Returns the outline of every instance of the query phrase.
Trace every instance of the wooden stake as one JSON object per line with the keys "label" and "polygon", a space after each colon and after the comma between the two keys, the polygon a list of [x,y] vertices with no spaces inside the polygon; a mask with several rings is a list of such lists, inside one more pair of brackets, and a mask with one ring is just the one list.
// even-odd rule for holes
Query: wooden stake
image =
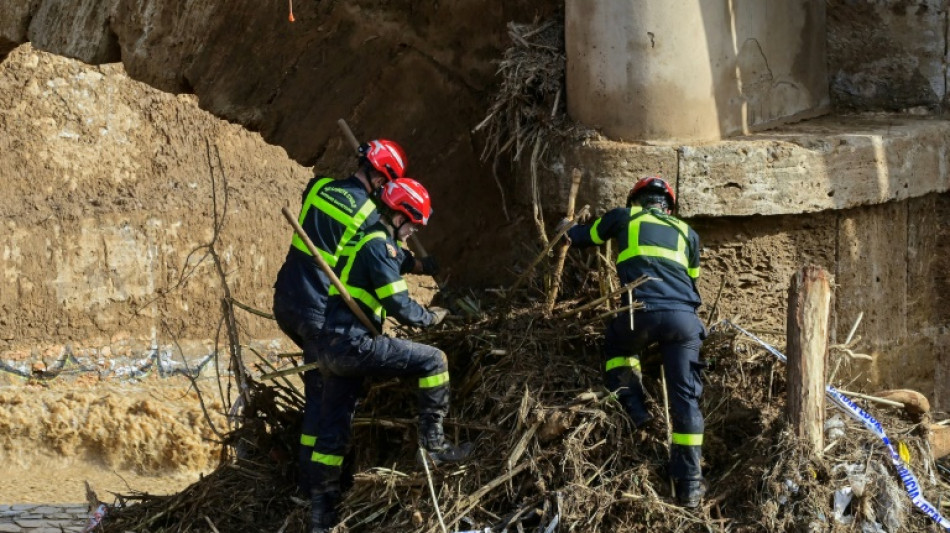
{"label": "wooden stake", "polygon": [[[570,247],[569,243],[564,242],[558,250],[552,278],[552,284],[547,297],[545,312],[548,316],[552,313],[560,287],[562,274],[568,251]],[[573,220],[574,214],[575,203],[581,179],[583,174],[579,169],[574,168],[572,172],[572,181],[569,193],[566,214],[566,218]]]}
{"label": "wooden stake", "polygon": [[820,456],[824,447],[823,429],[824,411],[824,381],[828,339],[831,295],[830,274],[820,266],[808,265],[799,270],[791,279],[788,295],[787,341],[788,371],[788,416],[797,436],[815,456]]}

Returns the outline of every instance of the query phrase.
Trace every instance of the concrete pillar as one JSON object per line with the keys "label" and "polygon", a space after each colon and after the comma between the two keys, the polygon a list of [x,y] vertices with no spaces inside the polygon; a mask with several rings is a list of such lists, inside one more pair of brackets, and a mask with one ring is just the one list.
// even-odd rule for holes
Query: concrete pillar
{"label": "concrete pillar", "polygon": [[822,114],[829,108],[825,46],[825,0],[567,0],[565,22],[568,111],[575,120],[595,128],[611,139],[626,141],[716,140]]}

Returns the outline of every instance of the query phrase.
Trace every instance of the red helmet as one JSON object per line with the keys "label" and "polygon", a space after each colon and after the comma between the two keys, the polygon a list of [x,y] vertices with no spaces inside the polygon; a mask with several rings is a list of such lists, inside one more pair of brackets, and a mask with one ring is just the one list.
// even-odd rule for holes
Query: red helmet
{"label": "red helmet", "polygon": [[375,169],[386,176],[387,181],[399,179],[404,177],[408,161],[405,152],[398,144],[393,141],[382,139],[377,139],[361,145],[358,150],[361,157],[365,158]]}
{"label": "red helmet", "polygon": [[632,205],[638,196],[642,194],[647,194],[664,195],[668,200],[670,210],[676,205],[676,196],[671,186],[664,180],[657,176],[648,176],[637,181],[630,191],[627,198],[627,208]]}
{"label": "red helmet", "polygon": [[387,183],[382,187],[381,200],[390,208],[407,216],[411,222],[415,224],[426,225],[432,212],[429,195],[426,189],[418,182],[410,178],[401,178]]}

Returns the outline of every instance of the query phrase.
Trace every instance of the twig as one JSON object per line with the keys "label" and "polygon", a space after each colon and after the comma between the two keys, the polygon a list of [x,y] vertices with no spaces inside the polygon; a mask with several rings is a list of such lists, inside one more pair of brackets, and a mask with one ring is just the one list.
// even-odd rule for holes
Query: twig
{"label": "twig", "polygon": [[904,408],[905,404],[891,400],[886,399],[882,398],[849,391],[840,389],[836,389],[841,393],[845,395],[852,396],[860,398],[877,403],[881,404],[895,407]]}
{"label": "twig", "polygon": [[426,474],[428,485],[433,502],[434,507],[436,511],[437,517],[443,533],[447,533],[447,529],[443,519],[438,500],[434,487],[426,455],[426,451],[420,446],[419,450],[419,454]]}
{"label": "twig", "polygon": [[[565,227],[559,230],[540,253],[535,258],[532,262],[521,274],[516,281],[508,291],[508,297],[524,282],[527,277],[534,269],[541,260],[550,252],[553,247],[559,240],[567,232],[569,228]],[[578,213],[576,218],[580,218],[589,211],[589,206],[585,205]]]}
{"label": "twig", "polygon": [[240,302],[232,297],[230,299],[230,303],[239,308],[258,316],[269,319],[274,320],[275,318],[273,314],[270,314],[247,305]]}
{"label": "twig", "polygon": [[212,521],[207,515],[203,515],[203,518],[214,533],[219,533],[218,529],[217,529]]}
{"label": "twig", "polygon": [[588,320],[587,323],[596,322],[613,316],[619,313],[631,310],[642,308],[643,304],[640,302],[635,302],[631,304],[614,310],[605,312],[591,320]]}
{"label": "twig", "polygon": [[[669,403],[667,387],[667,381],[665,375],[665,365],[661,365],[661,381],[663,396],[664,412],[667,442],[669,457],[672,461],[672,429],[670,420]],[[671,493],[675,498],[675,486],[672,476],[669,478]]]}

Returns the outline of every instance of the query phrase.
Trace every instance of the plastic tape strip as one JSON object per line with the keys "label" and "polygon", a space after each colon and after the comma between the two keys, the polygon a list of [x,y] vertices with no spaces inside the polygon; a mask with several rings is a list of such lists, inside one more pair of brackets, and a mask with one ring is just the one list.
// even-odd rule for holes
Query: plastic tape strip
{"label": "plastic tape strip", "polygon": [[[942,516],[937,508],[924,498],[917,478],[895,450],[885,432],[882,425],[871,415],[858,406],[849,398],[830,385],[825,385],[825,393],[833,403],[852,417],[863,424],[866,428],[879,437],[888,450],[892,464],[903,484],[905,489],[913,504],[922,512],[944,529],[950,531],[950,521]],[[728,320],[721,321],[737,330],[755,341],[783,362],[787,362],[787,357],[779,351],[756,336]]]}

